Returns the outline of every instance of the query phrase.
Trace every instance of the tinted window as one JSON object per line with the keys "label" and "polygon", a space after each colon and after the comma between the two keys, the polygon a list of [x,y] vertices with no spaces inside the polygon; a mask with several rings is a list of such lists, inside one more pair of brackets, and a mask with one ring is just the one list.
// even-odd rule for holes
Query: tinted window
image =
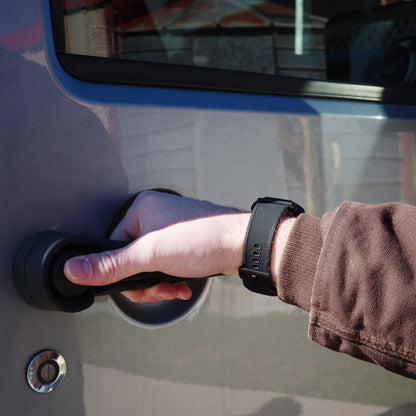
{"label": "tinted window", "polygon": [[[272,1],[250,0],[118,0],[105,1],[89,0],[64,0],[61,10],[54,15],[62,30],[55,33],[64,38],[60,52],[67,54],[176,66],[172,71],[178,72],[178,67],[219,69],[242,73],[288,76],[311,80],[348,82],[355,84],[395,87],[413,87],[416,79],[416,1],[358,0],[339,2],[319,0],[288,0]],[[164,66],[164,74],[169,78],[169,69]],[[182,76],[189,78],[193,74],[185,71]],[[219,82],[218,88],[226,88],[226,83]],[[192,81],[191,86],[197,85],[198,81]],[[216,72],[215,78],[221,78]]]}

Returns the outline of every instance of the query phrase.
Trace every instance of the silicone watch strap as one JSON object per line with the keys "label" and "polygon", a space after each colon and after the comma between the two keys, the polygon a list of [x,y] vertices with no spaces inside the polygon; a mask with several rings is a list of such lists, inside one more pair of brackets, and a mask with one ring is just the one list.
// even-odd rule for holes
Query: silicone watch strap
{"label": "silicone watch strap", "polygon": [[270,272],[270,262],[273,238],[277,227],[282,217],[289,216],[296,216],[303,212],[303,208],[292,201],[265,197],[257,200],[252,207],[252,213],[247,230],[244,246],[243,255],[243,263],[239,270],[239,274],[245,287],[251,291],[262,294],[276,297],[277,293]]}

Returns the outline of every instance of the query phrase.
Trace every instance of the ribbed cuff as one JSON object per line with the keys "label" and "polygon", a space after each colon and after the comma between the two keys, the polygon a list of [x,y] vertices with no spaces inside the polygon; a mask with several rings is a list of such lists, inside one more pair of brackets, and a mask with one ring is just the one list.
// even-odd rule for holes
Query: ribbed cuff
{"label": "ribbed cuff", "polygon": [[322,246],[320,219],[305,214],[301,214],[297,219],[291,231],[284,251],[277,278],[277,293],[280,299],[287,303],[295,305],[309,312],[311,300],[314,279]]}

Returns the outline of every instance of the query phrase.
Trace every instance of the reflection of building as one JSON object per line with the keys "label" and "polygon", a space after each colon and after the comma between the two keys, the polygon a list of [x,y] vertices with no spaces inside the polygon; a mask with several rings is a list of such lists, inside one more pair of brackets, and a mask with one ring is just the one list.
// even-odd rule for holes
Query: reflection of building
{"label": "reflection of building", "polygon": [[[69,52],[98,56],[109,56],[134,60],[231,69],[325,79],[327,75],[324,41],[324,29],[328,19],[340,13],[337,6],[323,1],[305,1],[302,16],[302,53],[296,54],[296,37],[300,36],[298,24],[299,11],[294,0],[277,2],[226,0],[189,0],[173,1],[153,0],[146,3],[134,0],[117,0],[102,2],[90,0],[68,0],[66,17]],[[131,116],[120,109],[118,124],[125,162],[135,174],[130,183],[145,187],[161,185],[155,166],[163,165],[165,172],[172,172],[173,188],[181,187],[187,194],[219,197],[218,190],[210,192],[207,182],[199,183],[198,178],[208,178],[211,171],[204,167],[206,158],[200,158],[196,165],[188,162],[197,154],[223,147],[223,140],[216,141],[212,136],[222,137],[227,130],[227,141],[235,143],[235,147],[249,146],[253,138],[276,136],[285,158],[303,161],[297,168],[284,170],[287,193],[297,200],[306,197],[308,211],[318,214],[339,201],[340,195],[347,195],[351,199],[379,202],[379,195],[389,194],[392,200],[401,199],[396,190],[401,186],[403,196],[407,202],[413,201],[412,170],[414,151],[407,152],[404,161],[394,132],[392,140],[388,133],[373,132],[371,126],[365,129],[366,141],[362,144],[362,126],[338,122],[325,127],[326,137],[320,137],[319,127],[324,121],[297,120],[291,123],[290,118],[268,121],[254,132],[246,127],[245,133],[237,132],[245,122],[238,118],[229,130],[225,123],[222,130],[210,126],[201,126],[199,116],[192,113],[178,115],[173,111],[166,121],[168,111],[146,111],[140,117],[140,129],[130,125]],[[377,1],[350,1],[342,10],[343,15],[347,10],[365,10],[381,3]],[[130,152],[137,144],[137,140],[141,141],[141,157]],[[401,164],[406,170],[405,183],[399,183]],[[413,138],[401,138],[402,147],[406,149]],[[228,156],[227,172],[232,171],[232,155]],[[226,203],[227,191],[217,201]],[[340,29],[335,26],[335,35],[339,35]],[[265,145],[258,144],[264,154]],[[238,160],[235,165],[236,170],[242,160]],[[236,192],[234,181],[231,189]],[[354,64],[363,62],[359,58]],[[347,19],[344,26],[350,26]]]}
{"label": "reflection of building", "polygon": [[[103,1],[91,0],[66,0],[65,4],[67,31],[67,48],[69,52],[98,56],[114,57],[140,61],[166,63],[291,76],[323,80],[327,79],[324,31],[327,20],[340,13],[339,6],[322,0],[310,1],[281,0],[277,2],[230,0],[156,0],[152,1],[122,0]],[[364,11],[384,3],[377,0],[354,0],[342,6],[342,13],[358,10]]]}
{"label": "reflection of building", "polygon": [[120,54],[129,59],[163,62],[273,74],[294,75],[321,79],[325,77],[325,58],[322,32],[326,19],[309,14],[305,18],[302,28],[305,42],[305,54],[295,55],[294,50],[296,31],[296,14],[294,8],[278,4],[263,2],[254,2],[250,4],[243,2],[226,1],[214,2],[209,0],[191,1],[176,4],[123,25],[119,30]]}
{"label": "reflection of building", "polygon": [[[284,0],[276,2],[227,0],[153,0],[146,3],[135,0],[116,0],[103,2],[90,0],[68,0],[66,18],[69,52],[89,55],[117,57],[133,60],[240,70],[325,79],[327,74],[324,40],[324,30],[328,19],[336,15],[345,27],[351,27],[349,20],[341,21],[338,6],[322,1],[305,1],[302,16],[302,53],[298,54],[295,49],[299,28],[297,2]],[[227,140],[234,143],[236,148],[250,145],[253,137],[277,135],[277,139],[286,159],[302,161],[296,168],[284,170],[287,193],[297,200],[305,198],[308,210],[318,215],[324,210],[337,203],[341,195],[347,194],[349,198],[379,203],[379,195],[389,194],[392,200],[401,199],[396,190],[401,187],[403,197],[408,203],[413,201],[412,171],[414,151],[402,152],[397,144],[396,132],[391,139],[388,133],[373,132],[371,126],[366,129],[366,141],[362,144],[362,125],[344,125],[339,122],[325,128],[326,136],[320,138],[319,127],[324,121],[297,120],[292,122],[288,116],[281,120],[268,120],[253,133],[247,127],[244,133],[236,133],[245,122],[238,118],[229,130],[225,123],[222,130],[209,126],[201,126],[199,116],[191,113],[177,115],[174,110],[165,122],[168,111],[145,111],[140,117],[140,129],[130,125],[131,116],[120,109],[118,124],[124,161],[136,175],[130,182],[142,187],[157,186],[164,182],[158,175],[156,166],[164,165],[164,172],[172,172],[173,188],[181,187],[186,194],[218,197],[218,190],[212,193],[207,185],[210,169],[204,167],[206,158],[200,158],[196,164],[188,163],[204,149],[205,153],[223,146],[222,138],[214,145],[213,135],[220,137],[227,131]],[[347,8],[343,5],[342,14],[349,10],[366,10],[381,3],[377,1],[349,1]],[[401,137],[401,147],[408,148],[414,138]],[[339,25],[335,25],[334,41],[343,40]],[[346,49],[362,40],[368,30],[347,44]],[[137,144],[137,140],[141,141],[141,157],[131,152]],[[228,159],[227,172],[233,169],[231,154]],[[350,69],[346,56],[339,65]],[[351,69],[362,63],[364,59],[357,59],[351,65]],[[401,184],[400,169],[403,164],[405,182]],[[227,191],[217,200],[226,204]],[[371,47],[375,42],[360,42]],[[198,182],[198,178],[206,178],[204,183]],[[386,25],[377,25],[381,31]],[[259,146],[263,153],[266,145]],[[233,182],[232,191],[237,191]],[[241,161],[235,163],[235,170]],[[381,35],[376,40],[380,43]]]}
{"label": "reflection of building", "polygon": [[258,2],[249,3],[236,1],[186,0],[168,3],[156,2],[154,10],[149,10],[144,3],[120,0],[101,6],[99,1],[67,1],[67,26],[76,26],[77,30],[69,30],[70,37],[67,46],[70,52],[99,56],[115,56],[134,60],[191,65],[265,73],[300,76],[321,79],[325,78],[325,56],[322,32],[326,19],[306,12],[301,27],[304,49],[302,54],[295,55],[294,50],[296,31],[296,12],[292,5]]}

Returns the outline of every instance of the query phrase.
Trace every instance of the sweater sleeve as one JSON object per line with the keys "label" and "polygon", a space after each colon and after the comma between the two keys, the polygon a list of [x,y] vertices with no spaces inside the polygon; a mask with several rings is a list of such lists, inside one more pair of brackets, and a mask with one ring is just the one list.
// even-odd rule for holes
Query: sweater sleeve
{"label": "sweater sleeve", "polygon": [[370,205],[351,202],[345,202],[334,211],[326,214],[320,220],[304,214],[297,219],[286,246],[278,276],[277,288],[279,297],[286,302],[299,306],[309,312],[309,337],[321,345],[379,365],[389,370],[416,379],[416,207],[397,203]]}

